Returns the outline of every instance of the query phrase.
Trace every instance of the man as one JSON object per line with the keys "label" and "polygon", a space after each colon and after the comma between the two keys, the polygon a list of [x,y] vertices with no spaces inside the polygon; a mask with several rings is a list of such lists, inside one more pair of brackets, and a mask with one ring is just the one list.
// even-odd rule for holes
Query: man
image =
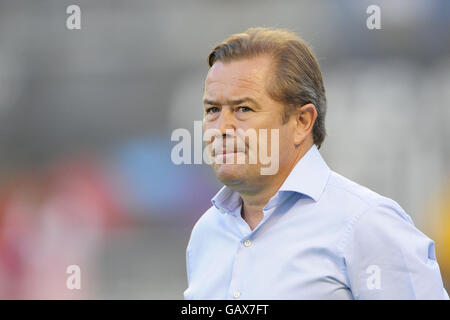
{"label": "man", "polygon": [[[210,67],[205,83],[204,94],[204,131],[215,131],[206,142],[212,166],[218,179],[225,185],[212,199],[213,206],[202,216],[193,228],[186,254],[188,279],[188,287],[184,293],[185,299],[441,299],[449,298],[443,286],[433,242],[416,228],[411,219],[397,203],[349,180],[330,170],[318,151],[326,135],[324,121],[326,110],[325,91],[319,66],[311,50],[305,42],[289,31],[260,28],[252,28],[241,34],[232,35],[211,52],[208,59]],[[256,148],[274,149],[261,144],[277,145],[276,173],[261,174],[264,165],[260,159],[254,164],[248,158],[257,151],[248,138],[239,133],[254,130],[260,138],[262,129],[276,131],[279,138],[258,139]],[[243,138],[245,142],[244,147],[235,147]]]}

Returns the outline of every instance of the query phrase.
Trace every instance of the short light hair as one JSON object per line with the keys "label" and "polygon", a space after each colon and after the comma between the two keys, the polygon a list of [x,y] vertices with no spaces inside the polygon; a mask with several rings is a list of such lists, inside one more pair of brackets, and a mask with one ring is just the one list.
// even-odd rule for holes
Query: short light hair
{"label": "short light hair", "polygon": [[327,107],[325,90],[319,65],[309,44],[291,31],[284,29],[274,29],[257,27],[248,29],[242,33],[232,35],[214,48],[208,56],[208,63],[211,68],[215,62],[220,61],[226,62],[263,55],[268,55],[273,58],[275,69],[274,73],[267,85],[266,90],[273,99],[285,104],[285,111],[283,115],[283,123],[287,121],[292,112],[298,107],[310,103],[314,105],[318,115],[315,121],[312,134],[315,144],[320,147],[326,135],[325,118]]}

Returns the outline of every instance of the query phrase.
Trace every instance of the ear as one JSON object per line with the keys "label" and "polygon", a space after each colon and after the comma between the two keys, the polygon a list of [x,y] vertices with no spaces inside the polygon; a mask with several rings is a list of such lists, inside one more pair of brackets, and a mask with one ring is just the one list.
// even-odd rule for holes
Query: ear
{"label": "ear", "polygon": [[296,146],[301,144],[308,136],[312,135],[312,131],[315,121],[317,117],[317,112],[315,106],[310,103],[305,105],[304,105],[297,108],[294,114],[295,116],[296,124],[294,142]]}

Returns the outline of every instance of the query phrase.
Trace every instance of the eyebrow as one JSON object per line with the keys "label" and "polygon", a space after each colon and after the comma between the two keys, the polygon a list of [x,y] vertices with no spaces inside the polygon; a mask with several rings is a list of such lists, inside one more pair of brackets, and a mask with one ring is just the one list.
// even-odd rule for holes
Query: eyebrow
{"label": "eyebrow", "polygon": [[221,103],[217,101],[206,99],[203,100],[204,105],[212,105],[216,106],[227,105],[237,105],[241,104],[245,102],[249,102],[256,106],[257,107],[259,107],[259,104],[253,99],[249,97],[245,97],[240,99],[234,100],[226,100],[225,103]]}

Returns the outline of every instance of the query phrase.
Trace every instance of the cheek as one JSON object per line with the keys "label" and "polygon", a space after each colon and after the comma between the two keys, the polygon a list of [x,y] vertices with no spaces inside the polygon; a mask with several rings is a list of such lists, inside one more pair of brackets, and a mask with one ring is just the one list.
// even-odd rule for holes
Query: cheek
{"label": "cheek", "polygon": [[206,146],[207,146],[211,144],[216,138],[220,136],[220,132],[209,123],[204,121],[202,127],[202,142],[203,140]]}
{"label": "cheek", "polygon": [[284,153],[290,152],[293,147],[294,143],[293,144],[294,138],[294,132],[287,127],[288,126],[284,126],[280,128],[279,129],[279,153],[280,155]]}

